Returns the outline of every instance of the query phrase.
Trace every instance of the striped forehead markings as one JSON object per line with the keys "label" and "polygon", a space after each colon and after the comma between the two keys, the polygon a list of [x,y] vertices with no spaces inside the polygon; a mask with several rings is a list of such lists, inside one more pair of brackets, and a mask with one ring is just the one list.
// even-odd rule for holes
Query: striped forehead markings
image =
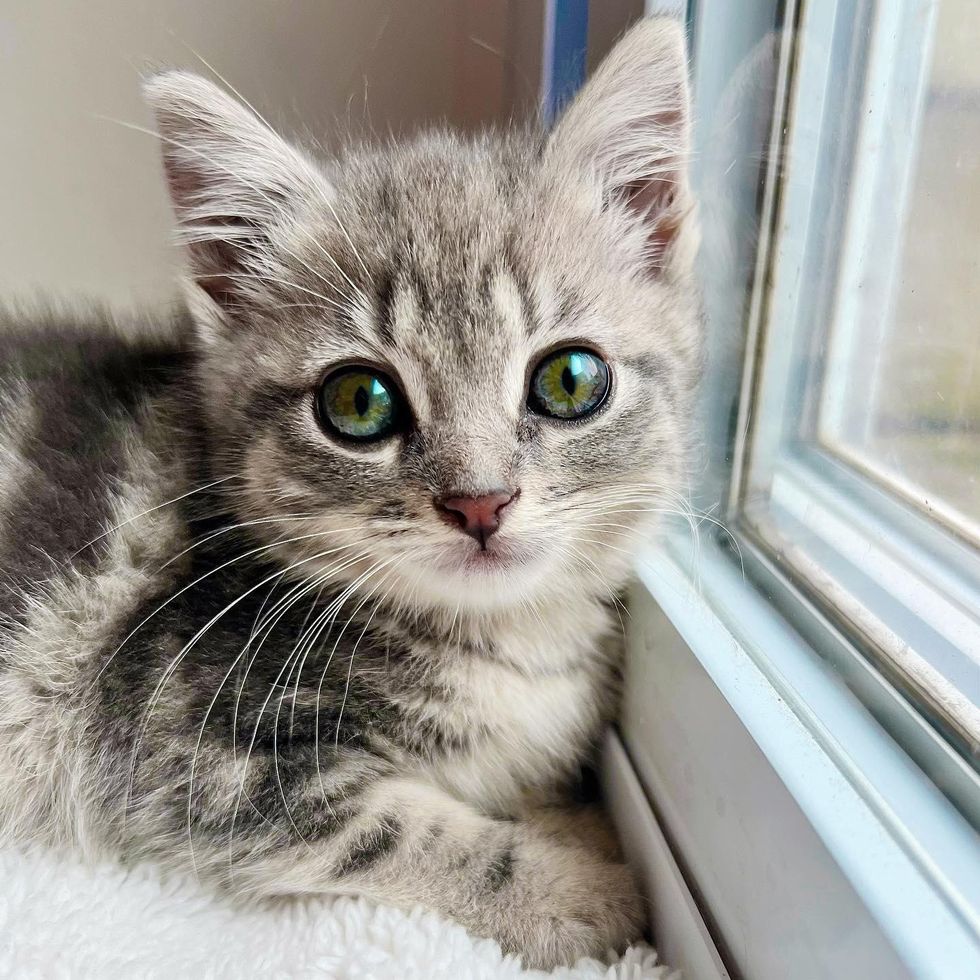
{"label": "striped forehead markings", "polygon": [[528,298],[521,289],[515,276],[507,271],[500,271],[493,276],[490,282],[490,292],[491,300],[502,321],[506,324],[520,325],[528,334],[533,331],[534,324],[530,314],[530,307]]}

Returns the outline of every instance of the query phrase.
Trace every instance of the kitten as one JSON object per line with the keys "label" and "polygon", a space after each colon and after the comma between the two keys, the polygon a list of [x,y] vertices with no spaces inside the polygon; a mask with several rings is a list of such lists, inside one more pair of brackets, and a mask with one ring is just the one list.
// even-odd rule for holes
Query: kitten
{"label": "kitten", "polygon": [[671,21],[648,20],[624,38],[551,132],[459,137],[440,131],[384,147],[356,147],[325,163],[282,141],[251,110],[193,74],[167,72],[147,82],[186,259],[187,315],[170,330],[116,331],[108,320],[3,325],[0,391],[0,821],[5,837],[194,869],[242,900],[342,892],[439,910],[536,965],[550,966],[636,939],[642,915],[628,872],[597,844],[588,815],[557,804],[615,708],[617,594],[629,578],[632,553],[675,499],[685,466],[693,387],[701,365],[698,302],[691,271],[698,238],[687,178],[688,99],[682,30]]}

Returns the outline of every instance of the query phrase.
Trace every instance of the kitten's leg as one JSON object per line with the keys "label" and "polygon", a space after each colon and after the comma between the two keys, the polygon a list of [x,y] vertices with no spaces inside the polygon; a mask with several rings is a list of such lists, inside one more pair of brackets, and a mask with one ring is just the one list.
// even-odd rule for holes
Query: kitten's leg
{"label": "kitten's leg", "polygon": [[479,935],[497,939],[506,951],[522,954],[528,963],[540,967],[572,962],[583,955],[600,955],[610,947],[621,948],[641,933],[641,906],[628,870],[585,847],[579,840],[562,841],[530,822],[493,820],[421,779],[393,777],[376,784],[364,797],[360,816],[333,838],[292,847],[236,869],[236,887],[256,897],[331,891],[351,892],[406,907],[422,904],[457,920]]}
{"label": "kitten's leg", "polygon": [[529,809],[523,817],[529,825],[559,841],[579,844],[588,850],[614,862],[622,861],[622,852],[611,819],[601,806],[595,803],[580,806],[556,805],[547,805]]}
{"label": "kitten's leg", "polygon": [[610,861],[622,862],[623,855],[611,818],[602,805],[599,778],[594,769],[587,767],[582,770],[580,777],[569,786],[552,790],[526,793],[519,816],[544,832],[563,842],[578,842],[592,852],[601,854]]}
{"label": "kitten's leg", "polygon": [[[529,965],[552,966],[622,946],[641,935],[642,907],[627,869],[573,839],[565,840],[529,821],[493,819],[455,798],[421,776],[397,775],[361,758],[353,771],[338,763],[323,778],[280,772],[273,790],[254,783],[248,788],[254,810],[241,809],[233,840],[229,840],[227,808],[233,795],[215,781],[222,766],[202,767],[202,779],[195,787],[192,832],[195,868],[220,880],[234,895],[246,900],[328,893],[358,894],[405,908],[422,905],[459,921],[477,935],[496,939],[506,951],[521,954]],[[174,855],[174,831],[156,839]],[[149,826],[138,831],[139,815],[130,830],[146,839]]]}

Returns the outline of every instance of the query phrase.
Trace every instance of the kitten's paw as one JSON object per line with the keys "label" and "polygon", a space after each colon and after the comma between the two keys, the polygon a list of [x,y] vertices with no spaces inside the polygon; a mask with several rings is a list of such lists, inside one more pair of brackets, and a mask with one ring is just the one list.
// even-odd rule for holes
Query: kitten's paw
{"label": "kitten's paw", "polygon": [[542,969],[568,965],[585,956],[603,958],[610,948],[618,952],[642,936],[645,908],[630,871],[625,865],[608,861],[601,856],[577,846],[555,846],[550,841],[529,844],[517,858],[524,868],[516,868],[512,886],[503,890],[500,897],[507,905],[502,911],[498,937],[507,950],[521,955],[526,965]]}

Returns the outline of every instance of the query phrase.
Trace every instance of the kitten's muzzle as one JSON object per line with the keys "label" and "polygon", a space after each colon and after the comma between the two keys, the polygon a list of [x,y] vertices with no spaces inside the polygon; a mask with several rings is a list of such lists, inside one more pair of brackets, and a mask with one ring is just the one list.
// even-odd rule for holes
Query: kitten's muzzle
{"label": "kitten's muzzle", "polygon": [[505,510],[520,496],[520,490],[506,489],[478,496],[433,497],[433,505],[445,521],[477,540],[483,550],[487,549],[487,541],[499,529]]}

